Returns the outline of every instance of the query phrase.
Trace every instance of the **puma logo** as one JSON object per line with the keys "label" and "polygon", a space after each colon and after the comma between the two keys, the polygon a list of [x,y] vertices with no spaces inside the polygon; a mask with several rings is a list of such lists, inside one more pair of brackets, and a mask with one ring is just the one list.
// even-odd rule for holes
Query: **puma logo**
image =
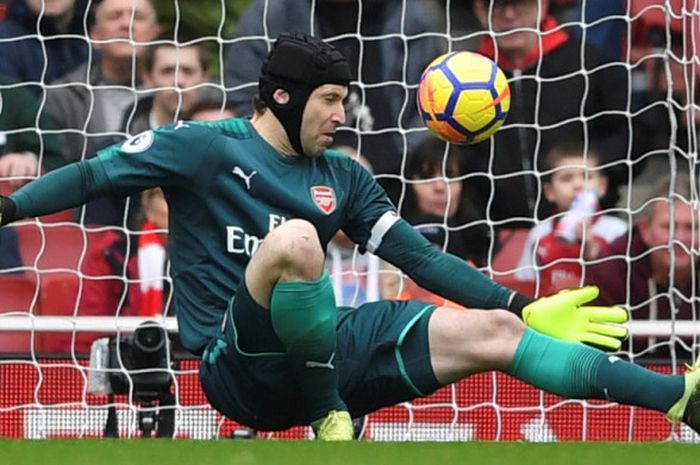
{"label": "puma logo", "polygon": [[178,120],[178,121],[174,129],[176,132],[178,129],[187,128],[191,127],[182,120]]}
{"label": "puma logo", "polygon": [[327,362],[307,361],[305,362],[305,366],[308,368],[325,368],[330,370],[334,370],[335,368],[333,364],[332,363],[335,356],[335,352],[333,352]]}
{"label": "puma logo", "polygon": [[250,190],[250,182],[252,177],[257,174],[257,171],[253,171],[248,175],[246,175],[244,171],[238,166],[235,166],[232,171],[232,175],[233,174],[239,177],[244,180],[247,190]]}

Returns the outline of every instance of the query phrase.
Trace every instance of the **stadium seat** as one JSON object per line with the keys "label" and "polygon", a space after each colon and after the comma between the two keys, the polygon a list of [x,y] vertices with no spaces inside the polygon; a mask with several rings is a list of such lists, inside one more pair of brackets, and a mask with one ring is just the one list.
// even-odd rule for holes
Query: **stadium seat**
{"label": "stadium seat", "polygon": [[[683,58],[684,52],[689,63],[692,58],[691,54],[693,49],[692,34],[683,31],[692,31],[693,27],[697,28],[697,18],[691,18],[689,14],[683,15],[684,2],[688,12],[697,7],[694,3],[700,0],[633,0],[629,0],[629,7],[631,20],[630,59],[631,63],[635,64],[643,60],[642,69],[646,70],[649,91],[656,95],[664,96],[667,89],[666,73],[665,66],[668,65],[673,79],[674,91],[685,93],[684,65],[677,59],[672,58],[667,61],[648,59],[652,55],[662,53],[667,47],[671,48],[676,56]],[[671,35],[671,44],[667,43],[667,28]],[[682,43],[682,36],[687,37],[687,43]],[[669,9],[668,15],[665,9]]]}
{"label": "stadium seat", "polygon": [[[31,309],[37,309],[39,294],[37,288],[36,274],[28,274],[26,275],[0,275],[0,314],[0,325],[2,325],[2,314],[13,312],[27,312]],[[29,352],[31,348],[31,340],[29,332],[0,332],[0,353],[17,352]]]}
{"label": "stadium seat", "polygon": [[[90,248],[98,243],[104,232],[81,228],[79,224],[67,223],[55,223],[51,224],[28,222],[17,225],[20,253],[24,265],[32,269],[31,274],[39,273],[40,281],[40,289],[39,298],[33,311],[36,314],[56,316],[61,315],[75,315],[80,281],[80,271]],[[37,334],[35,342],[37,351],[44,353],[71,353],[71,333],[50,333]],[[82,351],[89,348],[89,343],[95,336],[81,335],[78,339],[76,349]]]}
{"label": "stadium seat", "polygon": [[526,296],[533,297],[537,297],[537,289],[535,281],[526,280],[522,280],[517,278],[513,275],[506,275],[502,276],[497,276],[493,279],[508,288],[519,292]]}
{"label": "stadium seat", "polygon": [[[42,316],[66,316],[75,315],[80,281],[78,274],[68,273],[50,273],[42,277],[39,307]],[[37,351],[44,353],[70,353],[72,334],[68,333],[47,333],[40,334],[37,338]]]}
{"label": "stadium seat", "polygon": [[93,241],[97,241],[104,233],[100,231],[87,230],[74,223],[31,223],[17,224],[16,228],[19,238],[20,253],[24,265],[37,268],[39,272],[60,269],[77,270],[87,254],[88,248]]}
{"label": "stadium seat", "polygon": [[507,287],[528,296],[536,297],[536,283],[532,281],[517,279],[514,274],[526,243],[529,231],[526,227],[521,229],[513,229],[500,231],[499,237],[501,248],[492,263],[492,268],[495,273],[494,280]]}
{"label": "stadium seat", "polygon": [[[665,29],[667,24],[667,15],[664,8],[670,8],[671,13],[669,25],[672,33],[681,33],[683,28],[683,21],[681,17],[684,1],[682,0],[629,0],[629,7],[630,17],[636,19],[638,26],[643,26],[647,28],[656,28]],[[688,11],[691,11],[692,6],[688,5]],[[688,4],[698,0],[689,0]]]}
{"label": "stadium seat", "polygon": [[46,215],[40,217],[40,220],[44,223],[72,222],[74,217],[73,211],[69,209]]}
{"label": "stadium seat", "polygon": [[492,267],[495,272],[500,273],[514,272],[516,268],[526,242],[529,231],[529,228],[521,228],[517,229],[499,230],[499,241],[501,248],[494,258],[492,263]]}

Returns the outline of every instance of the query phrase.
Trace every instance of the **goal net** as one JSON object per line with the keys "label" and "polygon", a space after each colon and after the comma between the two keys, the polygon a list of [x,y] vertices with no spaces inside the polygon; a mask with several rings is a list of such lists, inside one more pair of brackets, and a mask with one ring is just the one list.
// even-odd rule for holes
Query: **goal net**
{"label": "goal net", "polygon": [[[447,152],[441,149],[440,170],[418,177],[408,171],[413,150],[431,136],[419,121],[414,100],[421,69],[440,53],[456,50],[479,50],[483,43],[509,37],[495,17],[535,4],[542,17],[541,1],[485,3],[484,29],[468,2],[431,0],[358,0],[355,8],[328,0],[258,1],[242,2],[213,0],[196,2],[154,2],[165,31],[196,30],[184,45],[202,44],[210,53],[212,75],[210,81],[190,84],[191,90],[218,93],[222,112],[231,104],[238,116],[248,116],[261,58],[282,26],[322,36],[349,55],[355,75],[347,102],[347,120],[338,137],[342,149],[369,167],[405,216],[409,214],[415,187],[462,183],[464,192],[448,196],[440,214],[417,215],[419,229],[448,251],[466,231],[486,230],[483,261],[476,266],[497,281],[534,297],[547,293],[540,273],[547,267],[521,258],[534,253],[540,241],[528,242],[528,232],[557,216],[540,210],[548,201],[541,187],[551,173],[539,163],[547,138],[571,124],[579,125],[583,149],[596,146],[595,128],[609,116],[621,123],[622,144],[602,168],[616,176],[615,194],[602,210],[625,224],[624,236],[631,240],[635,223],[656,200],[679,199],[692,208],[690,243],[678,244],[674,211],[671,207],[670,235],[657,249],[676,245],[692,258],[688,279],[671,269],[667,283],[647,289],[649,298],[637,301],[634,265],[648,254],[628,248],[614,258],[627,263],[624,298],[617,303],[631,308],[631,335],[619,355],[664,373],[680,373],[698,350],[698,196],[696,167],[700,129],[700,4],[699,0],[548,1],[555,23],[517,29],[538,38],[523,70],[503,65],[514,93],[529,85],[535,92],[531,118],[506,122],[495,138],[524,133],[527,142],[519,146],[529,163],[500,172],[497,143],[486,142],[478,149],[458,149],[458,157],[483,157],[453,174]],[[0,283],[0,436],[18,438],[158,436],[203,439],[227,437],[312,438],[311,430],[301,427],[282,432],[250,431],[212,410],[198,381],[199,360],[179,348],[167,260],[153,256],[163,276],[145,278],[144,230],[131,222],[132,198],[121,204],[116,223],[94,224],[84,208],[18,222],[0,236]],[[484,373],[447,387],[430,396],[375,412],[357,423],[362,436],[372,440],[637,441],[700,441],[686,426],[668,424],[661,414],[607,402],[566,400],[537,390],[500,373]],[[68,39],[94,45],[124,41],[123,37],[93,41],[87,34],[50,34],[40,25],[51,13],[43,6],[29,35],[0,38],[0,48],[35,40],[44,59],[39,79],[0,81],[0,97],[7,101],[8,92],[20,89],[35,97],[38,110],[23,125],[0,126],[1,163],[6,153],[33,152],[46,169],[50,152],[68,136],[81,138],[84,150],[94,138],[127,139],[131,131],[100,128],[86,120],[78,129],[44,125],[51,90],[77,85],[87,96],[90,116],[104,110],[99,93],[106,89],[126,91],[130,103],[159,91],[175,91],[177,105],[172,122],[185,116],[186,91],[176,85],[144,89],[135,70],[127,84],[81,81],[70,83],[48,80],[52,41]],[[383,298],[419,298],[452,305],[423,291],[399,271],[338,238],[328,248],[328,264],[339,305],[354,305]],[[531,180],[532,191],[522,191],[509,203],[530,202],[530,215],[500,217],[496,207],[503,182],[519,175]],[[545,113],[548,85],[559,83],[569,90],[567,78],[581,86],[581,96],[573,112],[562,111],[558,120]],[[557,30],[576,42],[577,69],[557,74],[545,62]],[[594,76],[611,69],[623,76],[622,88],[612,90],[623,104],[590,112],[589,103],[599,97]],[[468,202],[471,189],[480,183],[486,187],[485,204],[476,206],[477,215],[456,221],[446,213],[454,203]],[[150,315],[135,311],[134,294],[143,295],[156,288],[160,310]],[[587,282],[587,269],[606,260],[581,255],[565,260],[581,271],[575,286]],[[0,193],[6,195],[34,176],[24,173],[0,177]],[[665,175],[688,180],[684,190],[674,185],[664,197],[655,192],[657,181]],[[17,107],[0,106],[0,120],[21,121]],[[586,47],[597,47],[606,60],[591,66]],[[88,1],[80,24],[90,25],[96,2]],[[100,68],[97,48],[85,58],[89,69]],[[36,139],[31,146],[11,146],[21,135]],[[130,18],[130,41],[136,41],[135,11]],[[13,21],[12,7],[4,9],[5,22]],[[217,12],[213,19],[200,12],[208,8]],[[5,260],[17,247],[18,261]],[[512,112],[522,111],[514,96]],[[568,95],[554,96],[565,105]],[[74,160],[92,155],[78,152]]]}

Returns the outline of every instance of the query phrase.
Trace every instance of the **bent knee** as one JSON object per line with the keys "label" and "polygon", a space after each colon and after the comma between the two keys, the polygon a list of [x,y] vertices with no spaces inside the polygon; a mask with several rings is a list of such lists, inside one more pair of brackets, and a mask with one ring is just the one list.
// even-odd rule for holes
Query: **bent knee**
{"label": "bent knee", "polygon": [[325,255],[316,229],[313,224],[305,220],[294,219],[288,221],[276,228],[267,235],[263,243],[267,256],[269,256],[279,269],[300,273],[303,278],[309,272],[308,278],[317,277],[325,262]]}
{"label": "bent knee", "polygon": [[323,252],[317,230],[311,223],[305,220],[295,219],[288,221],[271,231],[265,239],[268,247],[273,247],[277,254],[290,260],[301,259],[308,259],[319,254],[323,255]]}
{"label": "bent knee", "polygon": [[275,240],[282,240],[286,238],[303,237],[310,237],[318,239],[318,234],[314,225],[309,221],[302,219],[292,219],[286,221],[280,225],[271,230],[269,234],[267,235],[266,240],[269,238]]}
{"label": "bent knee", "polygon": [[526,327],[523,321],[514,314],[506,310],[491,310],[486,313],[486,321],[484,327],[484,334],[489,339],[493,338],[511,340],[515,339],[518,340],[522,337]]}

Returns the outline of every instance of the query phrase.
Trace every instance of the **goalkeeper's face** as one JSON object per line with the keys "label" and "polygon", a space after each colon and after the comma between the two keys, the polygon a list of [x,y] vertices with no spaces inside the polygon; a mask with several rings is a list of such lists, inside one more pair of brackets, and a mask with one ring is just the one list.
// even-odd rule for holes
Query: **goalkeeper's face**
{"label": "goalkeeper's face", "polygon": [[303,150],[306,155],[312,157],[318,157],[333,144],[337,127],[345,122],[344,100],[348,94],[348,87],[336,84],[323,84],[315,89],[309,96],[304,110],[300,132],[300,139]]}

